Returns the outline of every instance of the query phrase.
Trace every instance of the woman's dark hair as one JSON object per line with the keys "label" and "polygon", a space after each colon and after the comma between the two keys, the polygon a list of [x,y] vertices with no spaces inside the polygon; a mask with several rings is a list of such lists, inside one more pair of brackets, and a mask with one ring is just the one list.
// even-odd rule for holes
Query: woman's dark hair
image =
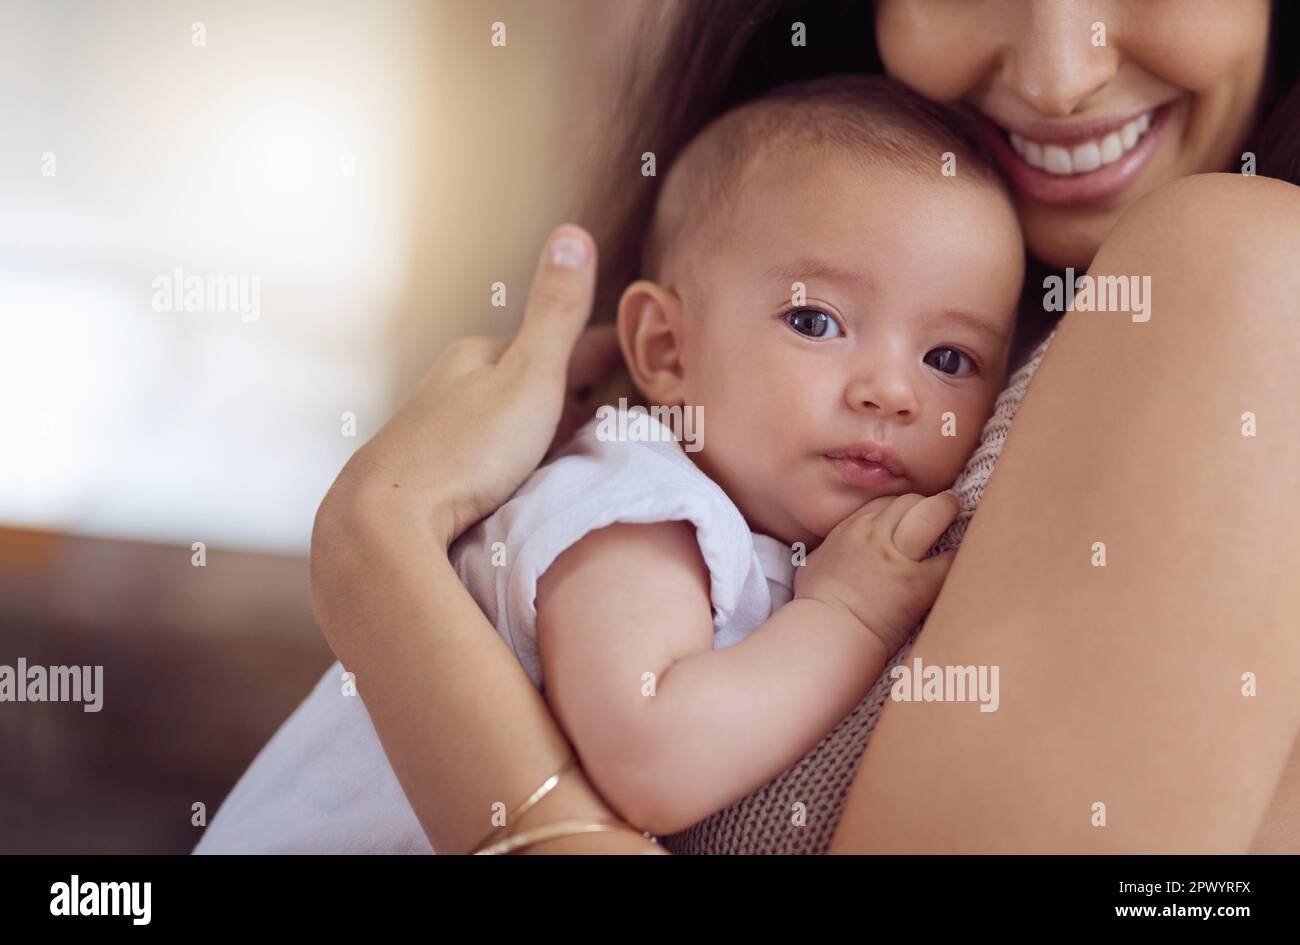
{"label": "woman's dark hair", "polygon": [[[621,290],[636,277],[659,183],[678,153],[699,130],[723,112],[780,84],[837,73],[883,73],[875,39],[873,4],[859,0],[686,0],[666,6],[674,18],[655,42],[653,28],[645,31],[617,103],[617,120],[592,176],[594,187],[586,194],[577,220],[593,232],[601,255],[594,320],[612,319]],[[1260,107],[1260,118],[1245,146],[1257,155],[1257,173],[1300,184],[1300,1],[1273,0],[1268,76]],[[792,45],[792,24],[802,22],[817,52]],[[644,177],[638,172],[643,152],[654,152],[658,177]]]}
{"label": "woman's dark hair", "polygon": [[1300,4],[1292,0],[1273,0],[1268,73],[1257,126],[1246,148],[1255,152],[1258,159],[1257,173],[1300,185]]}

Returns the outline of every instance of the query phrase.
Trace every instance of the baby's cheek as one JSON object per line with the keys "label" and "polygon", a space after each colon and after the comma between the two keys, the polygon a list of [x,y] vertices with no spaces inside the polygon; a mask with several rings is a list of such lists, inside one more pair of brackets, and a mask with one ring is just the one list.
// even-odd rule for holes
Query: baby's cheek
{"label": "baby's cheek", "polygon": [[970,456],[978,444],[983,422],[978,416],[968,415],[964,417],[957,415],[937,433],[930,444],[922,481],[917,482],[920,492],[931,494],[949,487],[965,468]]}
{"label": "baby's cheek", "polygon": [[956,478],[965,468],[971,456],[980,444],[984,427],[992,413],[994,404],[991,399],[979,403],[966,410],[959,423],[958,435],[952,438],[954,453],[951,459],[952,477]]}

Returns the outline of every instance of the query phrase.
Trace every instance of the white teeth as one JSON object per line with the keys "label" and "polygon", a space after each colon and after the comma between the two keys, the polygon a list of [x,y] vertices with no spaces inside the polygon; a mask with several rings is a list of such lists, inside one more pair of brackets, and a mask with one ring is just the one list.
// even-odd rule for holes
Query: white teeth
{"label": "white teeth", "polygon": [[1133,148],[1150,129],[1154,114],[1153,109],[1100,138],[1083,142],[1068,149],[1060,145],[1040,143],[1014,133],[1009,133],[1010,145],[1026,163],[1055,175],[1085,174],[1116,161]]}
{"label": "white teeth", "polygon": [[1113,131],[1102,139],[1100,150],[1101,161],[1103,165],[1112,163],[1120,158],[1124,152],[1124,149],[1120,135]]}
{"label": "white teeth", "polygon": [[1088,142],[1074,148],[1071,154],[1074,173],[1084,173],[1095,170],[1101,166],[1101,155],[1099,145],[1095,142]]}
{"label": "white teeth", "polygon": [[1072,162],[1069,152],[1059,146],[1047,144],[1044,148],[1044,166],[1048,173],[1059,175],[1068,175],[1073,173]]}

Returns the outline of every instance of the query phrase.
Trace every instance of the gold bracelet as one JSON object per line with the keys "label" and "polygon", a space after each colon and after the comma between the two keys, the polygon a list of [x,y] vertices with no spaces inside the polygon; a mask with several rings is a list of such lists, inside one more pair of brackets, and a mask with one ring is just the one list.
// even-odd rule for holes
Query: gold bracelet
{"label": "gold bracelet", "polygon": [[475,851],[475,855],[499,855],[515,853],[528,847],[547,841],[580,834],[613,831],[617,829],[616,825],[599,821],[566,820],[538,826],[511,836],[497,843]]}
{"label": "gold bracelet", "polygon": [[516,822],[526,813],[556,787],[562,774],[577,764],[577,757],[571,754],[563,765],[551,775],[524,801],[507,817],[506,823],[493,829],[478,843],[470,849],[480,851],[502,830]]}

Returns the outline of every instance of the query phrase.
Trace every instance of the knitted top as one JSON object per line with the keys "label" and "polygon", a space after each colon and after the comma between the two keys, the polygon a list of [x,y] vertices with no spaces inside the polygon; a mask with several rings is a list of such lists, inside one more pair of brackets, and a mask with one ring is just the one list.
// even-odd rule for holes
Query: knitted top
{"label": "knitted top", "polygon": [[[920,631],[920,625],[884,669],[877,682],[854,710],[792,767],[739,801],[678,833],[659,838],[661,845],[672,853],[729,854],[819,854],[828,849],[858,765],[892,687],[891,668],[906,659]],[[953,486],[960,499],[962,510],[932,550],[932,554],[958,547],[995,466],[1020,403],[1054,335],[1054,331],[1039,344],[1026,363],[1012,374],[982,432],[981,441]],[[799,803],[806,822],[796,826],[793,815]]]}

